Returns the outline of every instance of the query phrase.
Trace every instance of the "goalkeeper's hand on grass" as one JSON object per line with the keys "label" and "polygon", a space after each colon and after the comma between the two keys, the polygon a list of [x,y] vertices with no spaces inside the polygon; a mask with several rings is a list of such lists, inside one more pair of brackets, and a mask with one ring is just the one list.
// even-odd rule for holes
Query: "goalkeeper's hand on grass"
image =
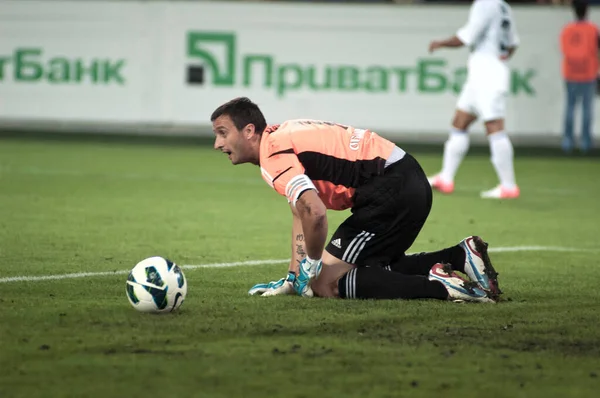
{"label": "goalkeeper's hand on grass", "polygon": [[296,279],[295,273],[289,272],[287,276],[277,281],[272,281],[268,283],[263,283],[254,285],[248,292],[249,295],[258,295],[264,297],[280,295],[295,295],[294,283]]}

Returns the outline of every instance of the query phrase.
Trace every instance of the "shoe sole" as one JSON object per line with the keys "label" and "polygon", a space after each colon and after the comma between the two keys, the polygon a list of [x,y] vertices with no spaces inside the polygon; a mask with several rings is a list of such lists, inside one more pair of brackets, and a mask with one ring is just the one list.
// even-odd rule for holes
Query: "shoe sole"
{"label": "shoe sole", "polygon": [[475,244],[475,248],[480,255],[484,263],[484,271],[490,282],[490,286],[489,297],[495,301],[499,301],[499,297],[502,293],[499,287],[498,280],[497,281],[498,273],[494,268],[488,254],[488,244],[479,237],[474,235],[473,240]]}
{"label": "shoe sole", "polygon": [[[477,282],[469,281],[465,281],[461,286],[471,294],[474,294],[476,289],[482,290]],[[446,263],[442,263],[442,271],[450,276],[455,273],[452,269],[450,264]],[[497,301],[490,297],[488,292],[489,291],[485,290],[487,298],[480,300],[482,302],[490,302],[494,303]],[[464,299],[448,299],[452,302],[457,303],[464,303],[468,301]],[[444,283],[442,280],[437,279],[439,282]]]}

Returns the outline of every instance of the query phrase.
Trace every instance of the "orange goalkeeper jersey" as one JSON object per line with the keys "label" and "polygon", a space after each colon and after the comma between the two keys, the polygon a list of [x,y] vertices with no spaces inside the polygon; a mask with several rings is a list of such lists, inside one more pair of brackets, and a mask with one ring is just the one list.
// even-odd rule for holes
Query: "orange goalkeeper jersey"
{"label": "orange goalkeeper jersey", "polygon": [[327,208],[334,210],[342,210],[352,207],[352,198],[356,188],[374,176],[382,175],[387,161],[395,150],[401,151],[394,143],[370,131],[318,120],[290,120],[278,125],[269,126],[262,136],[260,146],[260,165],[263,179],[280,194],[287,197],[288,201],[295,204],[301,193],[308,189],[315,188]]}

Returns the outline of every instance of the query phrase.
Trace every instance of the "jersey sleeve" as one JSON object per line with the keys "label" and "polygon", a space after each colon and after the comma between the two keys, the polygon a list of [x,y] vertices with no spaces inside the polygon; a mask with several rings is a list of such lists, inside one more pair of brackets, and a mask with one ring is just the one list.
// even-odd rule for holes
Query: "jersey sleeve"
{"label": "jersey sleeve", "polygon": [[270,156],[261,163],[261,171],[264,180],[280,194],[286,197],[289,203],[295,205],[301,194],[307,190],[316,188],[310,178],[305,174],[305,170],[295,153],[290,152],[275,154]]}
{"label": "jersey sleeve", "polygon": [[517,30],[516,24],[512,14],[512,12],[510,12],[510,26],[508,38],[508,46],[511,47],[518,47],[520,43],[520,39]]}
{"label": "jersey sleeve", "polygon": [[467,23],[457,31],[456,35],[465,46],[470,46],[478,40],[484,32],[491,19],[492,14],[491,9],[484,1],[475,1],[471,6]]}

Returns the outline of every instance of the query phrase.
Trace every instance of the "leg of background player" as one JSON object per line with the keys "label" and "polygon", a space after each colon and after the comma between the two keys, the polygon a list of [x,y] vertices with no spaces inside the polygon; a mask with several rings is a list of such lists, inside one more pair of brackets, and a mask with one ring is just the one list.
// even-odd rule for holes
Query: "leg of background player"
{"label": "leg of background player", "polygon": [[581,137],[579,146],[582,153],[588,153],[592,146],[591,131],[593,123],[593,112],[595,88],[595,80],[592,82],[587,82],[581,83],[582,117],[582,124]]}
{"label": "leg of background player", "polygon": [[520,192],[515,180],[515,175],[513,162],[514,152],[512,144],[508,136],[504,130],[504,119],[498,119],[486,121],[485,124],[489,142],[492,162],[500,183],[497,187],[491,190],[482,192],[480,197],[487,198],[506,199],[519,197]]}
{"label": "leg of background player", "polygon": [[454,179],[459,167],[469,148],[469,136],[467,132],[468,128],[477,118],[473,115],[461,110],[456,110],[449,136],[444,145],[442,168],[441,173],[429,179],[432,187],[444,193],[451,193],[454,189]]}
{"label": "leg of background player", "polygon": [[576,83],[567,81],[565,87],[566,85],[566,106],[565,108],[563,132],[562,148],[565,153],[569,153],[572,152],[574,145],[574,114],[577,100],[576,89]]}

